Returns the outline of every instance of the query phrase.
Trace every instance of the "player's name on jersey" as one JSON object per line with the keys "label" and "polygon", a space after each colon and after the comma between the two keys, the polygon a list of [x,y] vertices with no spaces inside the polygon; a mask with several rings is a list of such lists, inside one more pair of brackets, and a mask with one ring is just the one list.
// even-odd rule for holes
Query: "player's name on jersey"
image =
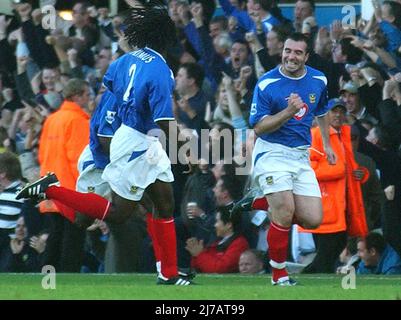
{"label": "player's name on jersey", "polygon": [[145,63],[149,63],[153,61],[156,57],[155,56],[148,53],[142,50],[138,50],[131,53],[131,54],[136,57],[140,59]]}

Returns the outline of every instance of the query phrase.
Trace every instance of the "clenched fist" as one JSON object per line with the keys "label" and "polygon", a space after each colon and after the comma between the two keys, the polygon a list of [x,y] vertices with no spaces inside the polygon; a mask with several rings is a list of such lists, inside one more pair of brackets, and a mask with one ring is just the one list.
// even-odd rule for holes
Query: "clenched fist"
{"label": "clenched fist", "polygon": [[287,108],[289,112],[293,115],[297,114],[304,106],[304,103],[299,95],[295,93],[291,93],[288,99],[288,104]]}

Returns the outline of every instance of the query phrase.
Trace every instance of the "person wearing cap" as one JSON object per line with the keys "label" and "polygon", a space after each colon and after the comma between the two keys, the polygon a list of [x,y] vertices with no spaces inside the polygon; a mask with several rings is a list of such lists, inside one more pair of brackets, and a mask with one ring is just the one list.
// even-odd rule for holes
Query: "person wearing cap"
{"label": "person wearing cap", "polygon": [[357,120],[362,120],[362,119],[370,121],[374,125],[378,123],[378,120],[370,114],[368,112],[365,106],[362,105],[361,99],[359,94],[357,85],[354,82],[350,81],[344,84],[341,89],[340,92],[341,97],[345,104],[346,109],[348,114],[352,116]]}
{"label": "person wearing cap", "polygon": [[309,232],[313,233],[317,250],[317,254],[313,262],[304,269],[303,273],[335,273],[335,262],[346,245],[348,235],[352,237],[364,237],[368,232],[361,189],[361,184],[367,180],[369,175],[367,170],[361,167],[355,162],[351,141],[351,127],[345,124],[347,110],[344,101],[336,98],[328,101],[330,129],[330,143],[337,157],[336,164],[329,164],[325,155],[320,127],[312,128],[312,142],[310,150],[310,157],[311,165],[316,175],[322,195],[323,221],[318,228],[311,230],[300,228],[300,232]]}

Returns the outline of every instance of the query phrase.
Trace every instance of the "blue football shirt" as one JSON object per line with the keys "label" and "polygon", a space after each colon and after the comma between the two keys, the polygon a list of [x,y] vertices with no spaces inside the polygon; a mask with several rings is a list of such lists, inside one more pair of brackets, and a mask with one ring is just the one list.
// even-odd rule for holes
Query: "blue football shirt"
{"label": "blue football shirt", "polygon": [[123,124],[128,126],[142,133],[147,134],[150,130],[158,128],[156,122],[160,120],[173,120],[174,118],[172,107],[172,97],[174,85],[174,76],[163,57],[151,48],[144,48],[126,54],[121,57],[112,63],[106,73],[103,81],[106,87],[115,95],[118,107],[116,112]]}
{"label": "blue football shirt", "polygon": [[328,112],[327,99],[327,80],[323,73],[306,65],[306,72],[301,78],[291,78],[283,74],[278,66],[261,77],[256,86],[254,92],[249,121],[252,127],[265,117],[276,114],[286,108],[288,104],[288,98],[292,92],[299,95],[304,102],[304,107],[292,118],[274,132],[262,134],[259,138],[272,143],[276,143],[291,147],[309,146],[311,143],[311,136],[310,129],[315,116],[323,116]]}
{"label": "blue football shirt", "polygon": [[107,89],[103,94],[99,104],[92,115],[90,122],[90,141],[89,145],[95,163],[95,167],[103,170],[110,161],[109,156],[105,153],[104,153],[98,137],[113,137],[115,131],[121,126],[121,121],[117,115],[117,106],[115,96]]}

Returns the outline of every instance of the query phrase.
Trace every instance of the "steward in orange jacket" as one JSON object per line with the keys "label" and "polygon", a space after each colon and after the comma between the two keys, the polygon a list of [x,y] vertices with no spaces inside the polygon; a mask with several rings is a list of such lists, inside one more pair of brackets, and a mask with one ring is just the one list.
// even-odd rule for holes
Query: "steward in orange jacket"
{"label": "steward in orange jacket", "polygon": [[368,169],[359,167],[354,157],[351,141],[351,127],[344,124],[346,117],[346,106],[340,99],[333,99],[329,101],[330,140],[331,146],[337,157],[335,165],[330,165],[324,152],[322,137],[319,127],[312,128],[312,144],[310,150],[310,158],[311,166],[314,170],[319,184],[322,196],[323,218],[321,225],[315,230],[307,230],[300,228],[300,232],[313,232],[317,253],[313,262],[304,269],[303,273],[327,273],[334,272],[336,260],[346,245],[347,236],[358,237],[365,237],[368,231],[362,195],[361,186],[369,177]]}
{"label": "steward in orange jacket", "polygon": [[[81,80],[73,79],[66,85],[67,93],[73,94],[65,100],[59,109],[47,118],[42,129],[39,144],[39,152],[38,156],[40,165],[40,172],[41,176],[46,175],[47,172],[53,172],[57,175],[61,186],[74,190],[79,173],[77,167],[78,158],[85,147],[89,142],[89,116],[84,110],[89,100],[89,87]],[[57,212],[59,211],[52,201],[43,201],[40,205],[41,212]]]}
{"label": "steward in orange jacket", "polygon": [[[315,172],[322,194],[323,220],[320,226],[316,229],[309,231],[315,233],[333,233],[347,230],[348,236],[363,237],[368,233],[361,189],[361,184],[367,181],[369,177],[369,173],[367,169],[359,166],[355,161],[351,143],[351,128],[347,125],[342,125],[338,133],[332,126],[330,129],[330,141],[333,149],[337,157],[337,161],[335,165],[330,165],[327,161],[324,152],[322,139],[320,131],[318,127],[312,129],[312,145],[310,149],[310,157],[311,165]],[[354,174],[355,170],[363,170],[363,176],[361,180],[357,180]]]}

